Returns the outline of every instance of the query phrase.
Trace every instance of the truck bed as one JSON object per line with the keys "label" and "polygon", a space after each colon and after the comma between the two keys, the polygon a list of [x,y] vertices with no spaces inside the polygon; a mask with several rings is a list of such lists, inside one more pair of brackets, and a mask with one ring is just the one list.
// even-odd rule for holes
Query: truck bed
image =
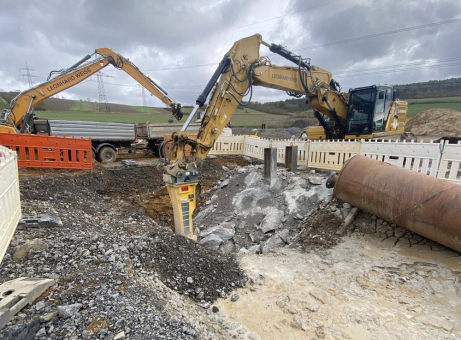
{"label": "truck bed", "polygon": [[[133,142],[136,138],[136,125],[129,123],[119,123],[97,122],[75,121],[49,120],[47,121],[48,131],[50,135],[66,136],[79,138],[81,137],[86,138],[90,138],[94,141],[119,142]],[[34,124],[36,125],[43,126],[40,121],[39,124]]]}
{"label": "truck bed", "polygon": [[[182,123],[164,124],[139,123],[138,123],[136,126],[137,128],[137,134],[138,138],[141,138],[149,140],[158,139],[163,139],[165,134],[171,134],[174,132],[179,132],[183,125]],[[200,123],[192,123],[188,126],[187,131],[189,133],[197,133],[201,125]]]}

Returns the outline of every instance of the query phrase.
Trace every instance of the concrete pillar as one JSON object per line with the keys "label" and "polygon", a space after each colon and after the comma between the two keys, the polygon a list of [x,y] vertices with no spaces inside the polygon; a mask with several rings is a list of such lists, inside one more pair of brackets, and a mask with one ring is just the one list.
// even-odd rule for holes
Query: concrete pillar
{"label": "concrete pillar", "polygon": [[270,181],[272,184],[272,181],[276,180],[277,174],[277,148],[264,148],[264,177]]}
{"label": "concrete pillar", "polygon": [[297,170],[298,146],[286,146],[285,153],[285,168],[292,172],[296,172]]}

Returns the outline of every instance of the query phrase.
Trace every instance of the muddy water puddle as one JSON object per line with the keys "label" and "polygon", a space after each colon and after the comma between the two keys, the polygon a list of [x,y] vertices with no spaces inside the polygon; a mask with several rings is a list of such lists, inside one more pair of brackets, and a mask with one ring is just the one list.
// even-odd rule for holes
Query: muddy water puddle
{"label": "muddy water puddle", "polygon": [[388,239],[383,241],[371,236],[357,237],[353,235],[334,248],[323,254],[304,254],[291,250],[285,250],[265,255],[246,255],[241,258],[242,265],[254,282],[252,286],[238,291],[239,298],[235,303],[228,299],[220,301],[220,307],[228,321],[234,322],[259,335],[261,339],[309,339],[313,338],[340,339],[454,339],[461,337],[461,314],[459,310],[461,303],[461,256],[441,246],[436,249],[421,245],[407,246],[402,244],[394,246],[395,240]]}

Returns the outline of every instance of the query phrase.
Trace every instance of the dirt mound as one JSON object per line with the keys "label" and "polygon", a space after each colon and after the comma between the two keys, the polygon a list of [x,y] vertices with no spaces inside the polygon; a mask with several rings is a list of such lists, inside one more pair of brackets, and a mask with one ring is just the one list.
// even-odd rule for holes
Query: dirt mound
{"label": "dirt mound", "polygon": [[406,131],[411,132],[417,136],[446,137],[461,136],[461,112],[451,109],[431,109],[422,112],[410,120],[406,124]]}
{"label": "dirt mound", "polygon": [[162,229],[157,228],[145,239],[146,247],[140,251],[146,254],[141,260],[145,266],[159,273],[161,280],[170,288],[181,294],[185,294],[198,301],[213,301],[220,297],[225,297],[234,289],[244,286],[246,280],[243,272],[240,268],[234,256],[214,251],[186,238]]}
{"label": "dirt mound", "polygon": [[338,233],[342,221],[341,217],[334,213],[339,209],[335,206],[331,205],[320,210],[310,223],[306,223],[303,231],[300,237],[300,242],[305,250],[318,249],[328,249],[337,245],[341,238]]}

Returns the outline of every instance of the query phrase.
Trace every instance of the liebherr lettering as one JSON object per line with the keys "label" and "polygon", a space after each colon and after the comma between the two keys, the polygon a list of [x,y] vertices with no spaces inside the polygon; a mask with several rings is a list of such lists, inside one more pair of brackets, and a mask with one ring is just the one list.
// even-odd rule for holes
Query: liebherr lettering
{"label": "liebherr lettering", "polygon": [[46,89],[51,92],[52,91],[57,89],[62,86],[79,78],[89,74],[93,71],[89,68],[86,69],[82,70],[75,74],[76,75],[68,76],[68,77],[48,86]]}
{"label": "liebherr lettering", "polygon": [[297,78],[295,77],[279,75],[279,74],[272,73],[272,78],[284,80],[288,81],[297,82]]}

